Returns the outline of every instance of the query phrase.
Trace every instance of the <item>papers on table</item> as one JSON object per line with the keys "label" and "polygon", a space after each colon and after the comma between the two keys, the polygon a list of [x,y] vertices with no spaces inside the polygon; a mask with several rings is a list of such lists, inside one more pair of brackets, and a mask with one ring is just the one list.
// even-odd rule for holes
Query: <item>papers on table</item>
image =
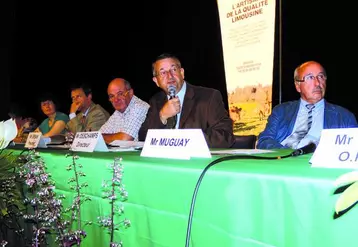
{"label": "papers on table", "polygon": [[131,141],[124,141],[116,140],[112,142],[111,142],[109,146],[109,151],[130,151],[139,150],[143,147],[144,143],[145,142]]}
{"label": "papers on table", "polygon": [[49,143],[51,144],[47,144],[47,148],[60,149],[70,149],[71,145],[69,144],[60,144],[62,145],[57,144],[53,144]]}

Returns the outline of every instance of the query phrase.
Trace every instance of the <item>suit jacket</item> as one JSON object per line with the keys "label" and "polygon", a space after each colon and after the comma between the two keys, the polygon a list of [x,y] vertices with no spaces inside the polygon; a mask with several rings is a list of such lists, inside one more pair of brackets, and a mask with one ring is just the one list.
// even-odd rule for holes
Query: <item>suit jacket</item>
{"label": "suit jacket", "polygon": [[[258,139],[257,148],[263,149],[267,149],[284,148],[281,142],[292,133],[294,125],[296,121],[297,116],[300,104],[300,100],[286,102],[276,106],[273,110],[272,113],[268,119],[268,121],[264,131],[260,133]],[[337,128],[351,128],[358,127],[356,119],[353,113],[344,108],[340,106],[329,103],[325,100],[324,117],[324,129]]]}
{"label": "suit jacket", "polygon": [[98,131],[101,127],[108,119],[110,116],[108,112],[98,104],[94,104],[93,101],[90,106],[90,109],[86,116],[84,124],[82,124],[81,120],[83,116],[82,112],[79,113],[72,119],[67,123],[67,129],[73,133],[89,131]]}
{"label": "suit jacket", "polygon": [[[233,122],[226,111],[221,94],[218,90],[196,86],[187,83],[186,92],[184,98],[184,103],[182,106],[179,128],[197,128],[202,129],[206,140],[210,148],[227,148],[232,146],[234,142],[233,127]],[[159,114],[160,110],[167,101],[167,95],[162,91],[152,97],[149,102],[150,106],[146,118],[139,131],[139,140],[144,142],[148,129],[159,129],[166,128],[166,125],[163,125],[160,119]]]}

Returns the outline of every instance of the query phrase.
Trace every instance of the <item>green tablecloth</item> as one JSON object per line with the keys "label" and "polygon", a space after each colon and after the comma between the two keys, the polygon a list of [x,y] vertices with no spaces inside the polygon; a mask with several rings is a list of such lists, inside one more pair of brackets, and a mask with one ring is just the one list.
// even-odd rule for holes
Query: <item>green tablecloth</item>
{"label": "green tablecloth", "polygon": [[[286,159],[264,160],[242,159],[222,162],[209,169],[201,184],[197,197],[191,234],[191,246],[196,247],[218,246],[229,247],[258,247],[267,246],[283,247],[356,246],[358,239],[358,209],[354,208],[338,219],[333,219],[334,205],[339,195],[333,195],[333,181],[348,170],[313,168],[308,163],[310,154]],[[126,152],[122,153],[78,153],[80,157],[77,163],[81,163],[89,186],[82,191],[93,199],[82,206],[82,219],[96,222],[97,217],[109,214],[110,204],[102,197],[102,180],[110,180],[111,172],[107,166],[116,157],[122,157],[124,168],[124,182],[128,195],[128,200],[125,204],[125,215],[131,222],[130,228],[116,232],[116,240],[122,239],[125,247],[184,247],[190,205],[194,188],[201,172],[213,159],[193,159],[188,161],[148,158],[140,157],[139,152]],[[45,161],[55,182],[58,193],[66,195],[64,203],[68,205],[72,200],[73,192],[69,190],[67,180],[74,175],[66,170],[66,166],[71,163],[71,159],[65,157],[66,151],[38,150]],[[96,223],[84,229],[89,234],[80,246],[109,246],[109,235]]]}

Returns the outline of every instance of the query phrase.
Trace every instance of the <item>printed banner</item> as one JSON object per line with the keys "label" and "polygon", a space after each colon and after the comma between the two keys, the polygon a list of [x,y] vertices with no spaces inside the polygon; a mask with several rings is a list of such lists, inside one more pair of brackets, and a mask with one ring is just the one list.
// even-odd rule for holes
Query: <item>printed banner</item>
{"label": "printed banner", "polygon": [[217,0],[220,21],[224,62],[230,116],[234,122],[234,133],[237,135],[247,135],[251,134],[258,135],[264,128],[266,124],[268,115],[271,113],[272,103],[272,83],[273,73],[274,51],[275,23],[275,1],[269,0]]}

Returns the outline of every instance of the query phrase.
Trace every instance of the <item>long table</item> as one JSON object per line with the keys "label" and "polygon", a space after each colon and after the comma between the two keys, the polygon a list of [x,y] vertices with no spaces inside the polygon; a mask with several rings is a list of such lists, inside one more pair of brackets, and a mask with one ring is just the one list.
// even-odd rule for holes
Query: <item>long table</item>
{"label": "long table", "polygon": [[[209,169],[203,179],[197,195],[191,232],[190,246],[201,247],[213,246],[238,247],[315,247],[320,246],[331,247],[353,246],[358,239],[358,209],[354,208],[338,219],[333,219],[334,206],[338,196],[333,194],[334,189],[333,181],[340,175],[349,171],[342,169],[311,168],[309,164],[310,155],[271,160],[255,159],[242,159],[226,161],[217,164]],[[92,201],[82,204],[82,221],[93,221],[94,224],[85,228],[88,235],[80,246],[109,246],[109,234],[96,222],[98,216],[108,215],[110,208],[108,201],[102,197],[102,181],[110,179],[112,174],[108,166],[116,157],[122,157],[124,168],[124,182],[128,195],[128,200],[124,203],[125,215],[131,222],[131,227],[115,231],[115,241],[121,239],[125,247],[184,247],[190,206],[194,188],[203,169],[218,156],[208,159],[192,159],[188,161],[150,158],[140,157],[140,152],[104,153],[78,153],[79,157],[78,163],[83,165],[82,171],[86,174],[85,180],[90,185],[82,191],[91,197]],[[46,163],[56,185],[57,192],[66,196],[64,203],[68,205],[72,202],[74,192],[69,189],[68,179],[74,175],[65,169],[72,161],[64,155],[69,151],[40,149],[40,154]]]}

